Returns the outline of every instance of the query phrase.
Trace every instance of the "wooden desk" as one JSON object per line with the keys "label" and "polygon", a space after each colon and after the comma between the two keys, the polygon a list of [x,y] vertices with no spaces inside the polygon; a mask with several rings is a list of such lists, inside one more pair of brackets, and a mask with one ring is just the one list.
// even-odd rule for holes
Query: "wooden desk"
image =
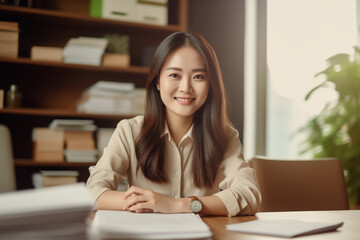
{"label": "wooden desk", "polygon": [[271,239],[279,239],[283,240],[287,238],[274,237],[248,234],[231,231],[226,231],[226,225],[230,224],[250,221],[259,219],[263,220],[286,219],[312,221],[343,221],[345,224],[336,231],[310,235],[299,237],[302,240],[314,239],[319,240],[329,240],[333,239],[342,240],[356,240],[360,239],[360,210],[346,210],[342,211],[310,211],[288,212],[266,212],[258,213],[254,216],[228,217],[219,217],[213,216],[209,217],[205,216],[202,218],[209,226],[213,234],[213,240],[233,240],[237,239],[246,240]]}

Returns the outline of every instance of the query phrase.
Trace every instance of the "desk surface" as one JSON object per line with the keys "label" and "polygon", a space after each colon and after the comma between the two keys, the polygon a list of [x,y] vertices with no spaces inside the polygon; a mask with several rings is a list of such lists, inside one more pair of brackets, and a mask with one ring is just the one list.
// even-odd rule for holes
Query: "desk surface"
{"label": "desk surface", "polygon": [[243,240],[274,239],[279,239],[283,240],[287,238],[282,238],[249,234],[242,233],[226,230],[226,225],[235,223],[246,222],[259,219],[264,220],[286,219],[312,221],[343,221],[345,224],[336,231],[310,235],[299,237],[299,239],[304,240],[314,239],[319,240],[323,239],[325,240],[338,239],[351,240],[360,239],[360,210],[345,210],[343,211],[310,211],[288,212],[264,212],[258,213],[254,216],[242,216],[229,218],[229,217],[204,216],[202,218],[209,226],[213,234],[213,240],[232,240],[239,239]]}

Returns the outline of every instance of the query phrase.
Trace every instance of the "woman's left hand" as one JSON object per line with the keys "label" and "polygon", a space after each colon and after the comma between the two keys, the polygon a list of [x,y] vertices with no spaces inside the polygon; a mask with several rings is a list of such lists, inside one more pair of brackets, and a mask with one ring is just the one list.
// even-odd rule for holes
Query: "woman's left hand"
{"label": "woman's left hand", "polygon": [[174,198],[158,193],[138,187],[133,186],[125,193],[124,198],[123,210],[125,210],[139,213],[148,212],[174,213],[179,212],[183,212],[181,209],[182,204],[182,200]]}

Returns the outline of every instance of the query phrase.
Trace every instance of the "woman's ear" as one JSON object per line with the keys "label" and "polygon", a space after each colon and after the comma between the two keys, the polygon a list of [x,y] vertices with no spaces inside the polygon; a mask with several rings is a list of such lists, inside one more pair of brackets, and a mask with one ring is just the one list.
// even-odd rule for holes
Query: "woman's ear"
{"label": "woman's ear", "polygon": [[160,85],[159,80],[157,80],[156,85],[157,90],[160,90]]}

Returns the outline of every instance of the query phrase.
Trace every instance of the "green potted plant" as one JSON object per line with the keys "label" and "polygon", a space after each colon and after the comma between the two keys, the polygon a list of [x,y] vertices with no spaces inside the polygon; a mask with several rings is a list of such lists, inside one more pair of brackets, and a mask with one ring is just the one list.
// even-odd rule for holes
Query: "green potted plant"
{"label": "green potted plant", "polygon": [[350,204],[353,208],[356,205],[360,205],[360,48],[354,46],[354,56],[345,53],[337,54],[327,59],[328,66],[325,70],[318,73],[314,76],[324,75],[326,80],[314,88],[306,95],[305,99],[308,100],[310,96],[320,88],[327,87],[333,88],[338,93],[338,99],[328,103],[319,114],[308,122],[301,130],[307,133],[308,137],[304,144],[302,153],[311,152],[314,157],[337,157],[342,161],[348,190]]}

